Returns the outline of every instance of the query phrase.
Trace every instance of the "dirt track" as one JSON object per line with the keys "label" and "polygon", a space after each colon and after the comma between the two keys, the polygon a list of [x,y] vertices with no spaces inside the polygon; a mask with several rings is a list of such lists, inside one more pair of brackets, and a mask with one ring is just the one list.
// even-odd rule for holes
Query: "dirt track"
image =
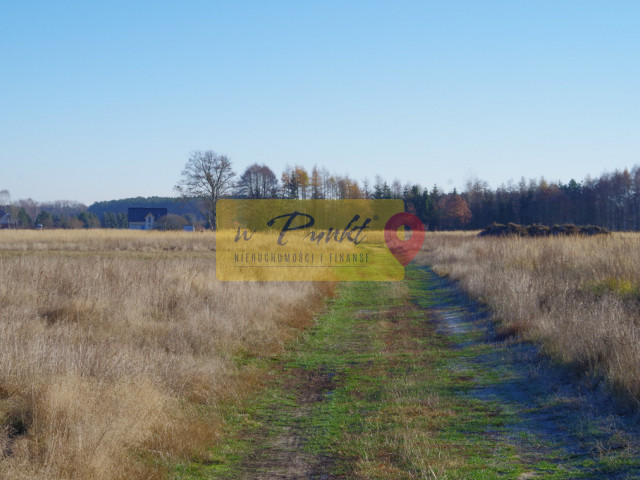
{"label": "dirt track", "polygon": [[[540,354],[535,346],[497,337],[481,306],[469,300],[451,283],[438,277],[428,269],[421,269],[420,273],[426,280],[424,289],[414,293],[414,304],[422,311],[431,331],[446,337],[450,349],[460,352],[445,364],[443,372],[465,380],[455,396],[481,404],[483,408],[504,420],[498,428],[477,432],[488,445],[508,445],[515,453],[514,459],[521,467],[519,476],[512,478],[640,478],[638,463],[640,447],[637,418],[630,414],[622,414],[599,385],[577,377],[567,369],[554,365]],[[327,455],[311,454],[305,446],[313,433],[299,421],[310,415],[318,404],[327,400],[341,380],[331,369],[318,368],[311,370],[294,368],[287,371],[283,388],[292,401],[284,402],[262,420],[264,427],[254,439],[253,453],[242,461],[240,475],[234,478],[253,479],[310,480],[346,478],[332,473],[333,467],[341,459]],[[379,313],[360,306],[353,314],[371,322],[392,321],[396,330],[385,342],[393,348],[404,348],[406,340],[416,335],[416,331],[403,331],[402,322],[394,320],[394,309]],[[367,346],[350,337],[344,344],[345,349],[363,349]],[[442,478],[431,470],[430,478]]]}
{"label": "dirt track", "polygon": [[[473,372],[476,386],[463,394],[495,405],[496,409],[509,415],[510,420],[501,431],[487,431],[488,436],[495,442],[507,442],[516,446],[522,463],[531,467],[531,472],[522,478],[535,478],[549,473],[539,466],[544,463],[549,464],[549,472],[555,467],[566,468],[582,478],[603,478],[597,475],[590,476],[588,465],[592,458],[603,458],[615,452],[631,458],[640,458],[640,440],[637,416],[630,412],[624,413],[622,407],[611,400],[611,396],[597,379],[583,379],[566,367],[555,365],[540,353],[539,348],[529,343],[519,343],[511,339],[500,339],[479,305],[465,297],[452,283],[427,270],[434,290],[438,290],[439,301],[430,308],[439,322],[439,329],[451,339],[453,348],[465,350],[486,346],[484,354],[460,357],[448,367],[459,372]],[[640,472],[632,466],[613,469],[606,478],[640,478]]]}

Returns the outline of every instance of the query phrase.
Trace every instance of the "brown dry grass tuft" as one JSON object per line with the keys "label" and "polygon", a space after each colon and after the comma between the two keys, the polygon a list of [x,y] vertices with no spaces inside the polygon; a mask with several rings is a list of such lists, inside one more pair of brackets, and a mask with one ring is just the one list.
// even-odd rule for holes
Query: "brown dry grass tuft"
{"label": "brown dry grass tuft", "polygon": [[603,375],[618,394],[636,404],[640,398],[640,276],[640,235],[633,233],[617,233],[607,236],[591,237],[509,238],[477,238],[474,233],[457,233],[429,234],[419,258],[421,262],[431,264],[436,271],[459,281],[465,290],[488,305],[499,323],[499,329],[503,336],[518,335],[541,343],[547,353],[565,362],[579,365],[587,371]]}
{"label": "brown dry grass tuft", "polygon": [[225,430],[215,408],[220,401],[235,401],[260,383],[255,374],[233,361],[239,355],[265,356],[278,353],[286,342],[311,322],[312,315],[333,286],[325,284],[272,282],[219,283],[215,277],[215,235],[117,231],[0,231],[0,478],[85,479],[165,478],[166,469],[180,460],[191,458],[207,460],[207,450]]}

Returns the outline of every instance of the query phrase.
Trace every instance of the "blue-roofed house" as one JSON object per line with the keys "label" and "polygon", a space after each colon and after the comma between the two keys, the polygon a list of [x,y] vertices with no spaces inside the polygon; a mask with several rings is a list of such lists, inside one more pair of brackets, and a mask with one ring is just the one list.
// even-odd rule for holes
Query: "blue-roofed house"
{"label": "blue-roofed house", "polygon": [[153,229],[158,219],[168,214],[168,209],[166,208],[129,207],[128,210],[128,220],[130,229],[149,230]]}

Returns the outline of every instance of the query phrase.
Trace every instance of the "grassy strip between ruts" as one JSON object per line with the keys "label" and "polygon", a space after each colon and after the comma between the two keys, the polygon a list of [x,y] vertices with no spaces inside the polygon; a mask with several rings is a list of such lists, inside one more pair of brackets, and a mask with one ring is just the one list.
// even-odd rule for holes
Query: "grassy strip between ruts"
{"label": "grassy strip between ruts", "polygon": [[[265,373],[266,389],[243,408],[228,406],[227,417],[232,428],[226,441],[215,449],[212,464],[181,466],[175,476],[181,479],[218,478],[222,479],[265,478],[394,479],[457,478],[462,479],[529,478],[526,472],[535,470],[546,478],[567,478],[551,464],[524,462],[519,455],[517,442],[508,442],[507,425],[512,424],[514,413],[467,393],[481,382],[501,382],[499,376],[475,367],[470,357],[486,354],[487,345],[480,342],[469,348],[452,348],[451,339],[437,331],[429,313],[448,293],[434,287],[432,277],[423,270],[408,269],[406,282],[385,283],[367,282],[341,284],[337,297],[330,300],[327,310],[310,330],[279,359],[259,366]],[[458,343],[476,334],[469,332],[455,337]],[[292,470],[288,467],[297,463],[306,464],[306,469]],[[464,370],[451,367],[457,364],[465,364]]]}

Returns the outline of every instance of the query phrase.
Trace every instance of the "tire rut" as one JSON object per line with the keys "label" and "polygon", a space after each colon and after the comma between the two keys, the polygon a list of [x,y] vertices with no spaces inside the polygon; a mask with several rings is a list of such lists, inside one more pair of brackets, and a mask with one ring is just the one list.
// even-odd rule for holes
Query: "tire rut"
{"label": "tire rut", "polygon": [[[335,375],[331,371],[317,370],[310,371],[299,368],[291,370],[283,388],[285,392],[291,393],[295,398],[296,402],[273,406],[279,410],[268,416],[263,422],[269,427],[262,429],[254,439],[255,448],[250,457],[243,462],[238,478],[242,480],[333,480],[337,478],[328,473],[333,463],[330,457],[310,454],[306,448],[307,436],[301,423],[310,414],[315,403],[324,401],[327,395],[330,395],[335,387]],[[286,423],[282,424],[282,418],[286,418]]]}
{"label": "tire rut", "polygon": [[[494,406],[497,412],[506,413],[509,420],[502,429],[485,432],[492,442],[507,442],[515,447],[521,463],[531,469],[520,478],[533,478],[558,470],[584,478],[603,478],[597,471],[591,476],[589,464],[612,455],[640,458],[640,446],[637,415],[626,413],[611,398],[611,394],[597,380],[584,378],[543,356],[538,347],[532,344],[498,337],[491,321],[480,305],[466,297],[454,283],[440,277],[428,268],[422,267],[427,276],[432,304],[427,308],[437,322],[439,332],[450,339],[452,348],[463,351],[446,368],[459,374],[463,372],[472,374],[472,388],[460,390],[459,394]],[[607,478],[640,478],[640,472],[633,467],[620,466],[608,472]],[[543,468],[542,464],[551,464],[556,470]]]}

